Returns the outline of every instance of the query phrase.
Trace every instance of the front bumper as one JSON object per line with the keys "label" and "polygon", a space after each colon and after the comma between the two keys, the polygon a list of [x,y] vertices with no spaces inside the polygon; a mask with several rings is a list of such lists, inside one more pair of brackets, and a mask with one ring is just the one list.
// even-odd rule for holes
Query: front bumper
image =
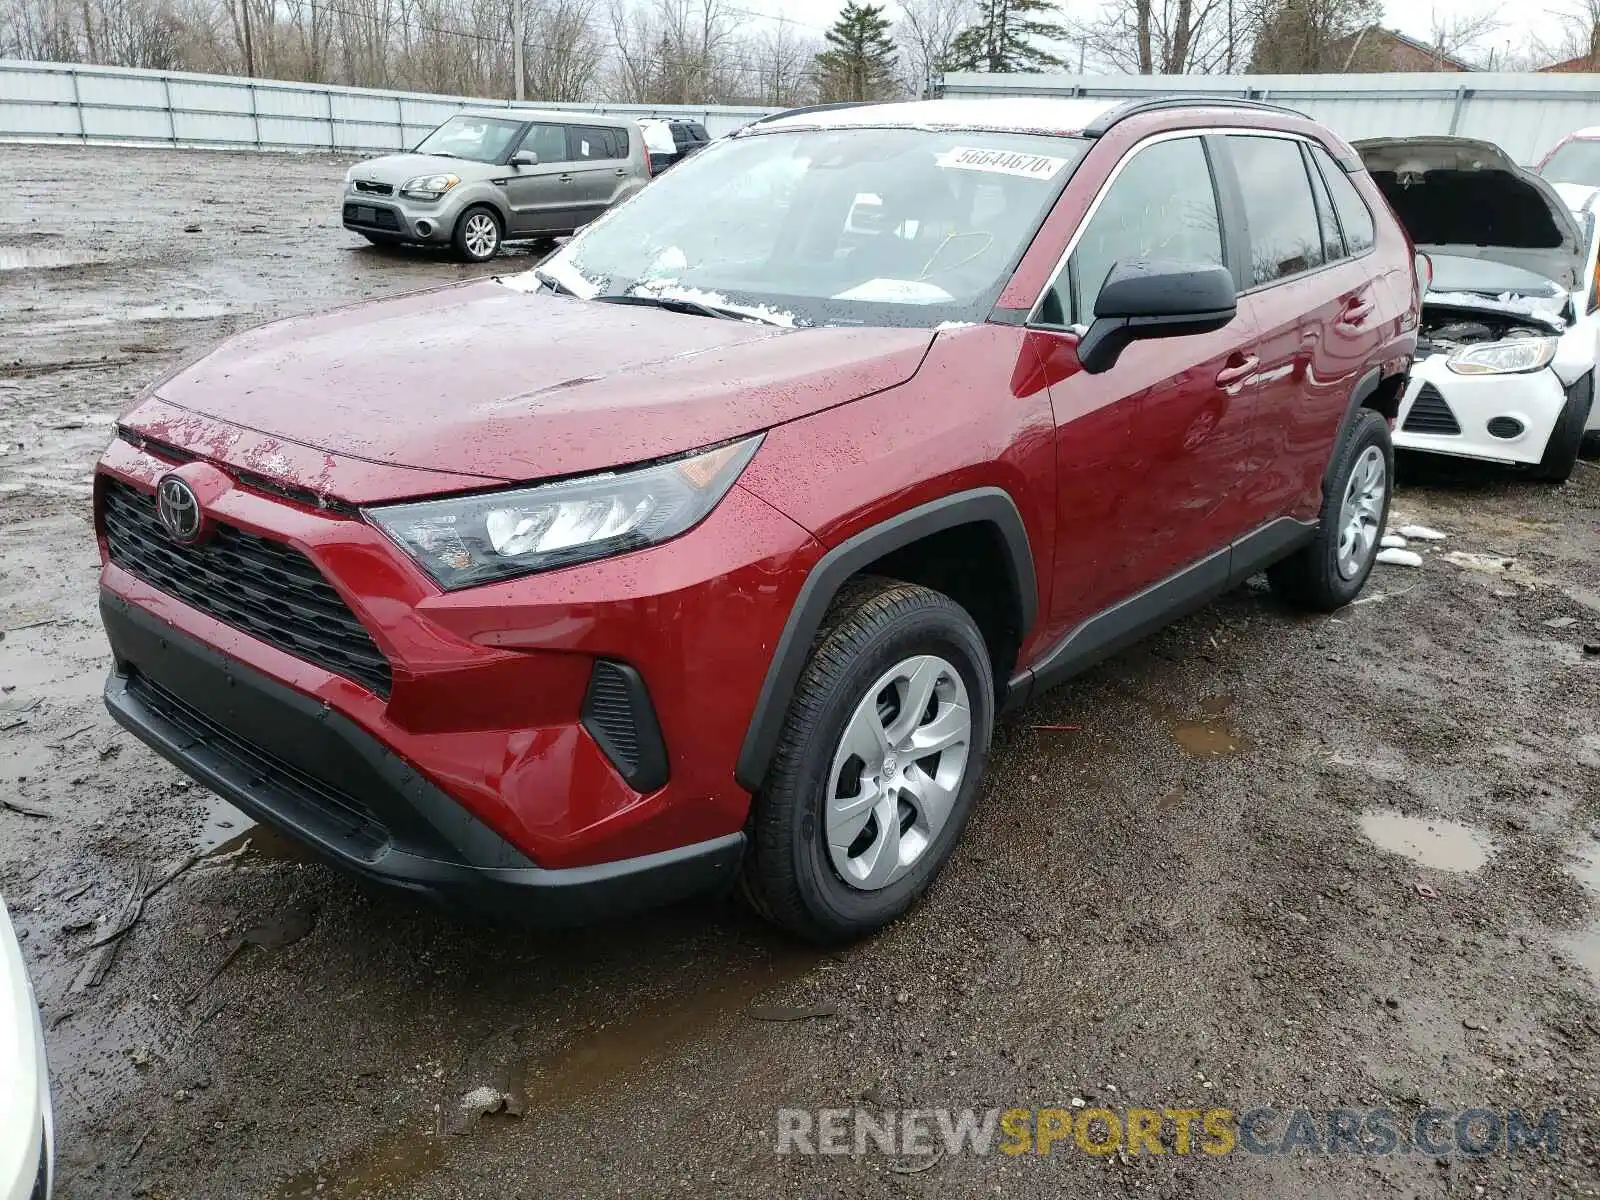
{"label": "front bumper", "polygon": [[439,201],[429,202],[412,201],[394,194],[387,196],[358,193],[347,189],[342,200],[342,222],[344,227],[358,233],[376,235],[412,242],[446,243],[450,241],[457,216],[463,206],[458,200],[454,190]]}
{"label": "front bumper", "polygon": [[543,870],[342,714],[171,629],[113,593],[102,593],[101,613],[117,660],[105,689],[106,704],[118,723],[237,807],[306,843],[330,861],[363,876],[440,898],[459,906],[508,911],[556,924],[590,921],[716,889],[731,882],[744,848],[741,833],[634,859],[563,870]]}
{"label": "front bumper", "polygon": [[[117,663],[106,698],[118,721],[219,793],[360,874],[440,894],[505,890],[540,894],[534,907],[582,919],[716,886],[731,877],[750,800],[732,773],[767,664],[801,581],[821,550],[804,531],[737,486],[703,524],[673,542],[627,556],[444,594],[371,525],[349,510],[322,510],[265,492],[241,470],[205,462],[176,467],[150,447],[118,438],[102,460],[97,500],[103,551],[110,477],[150,494],[161,477],[175,470],[223,484],[205,500],[208,517],[302,554],[335,589],[393,669],[387,696],[191,604],[109,559],[102,571],[102,611]],[[623,664],[646,685],[667,759],[661,772],[630,773],[586,707],[600,665]],[[366,479],[372,468],[320,457],[333,478]]]}
{"label": "front bumper", "polygon": [[1399,448],[1511,464],[1539,463],[1567,400],[1567,388],[1552,367],[1521,374],[1468,376],[1449,371],[1443,354],[1417,360],[1399,408],[1392,442]]}

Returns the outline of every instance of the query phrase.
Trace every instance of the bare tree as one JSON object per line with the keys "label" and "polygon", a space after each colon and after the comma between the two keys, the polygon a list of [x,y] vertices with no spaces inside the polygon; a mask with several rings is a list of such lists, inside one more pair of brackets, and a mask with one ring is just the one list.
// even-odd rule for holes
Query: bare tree
{"label": "bare tree", "polygon": [[816,93],[816,79],[813,63],[820,48],[816,40],[802,35],[792,23],[780,18],[774,26],[745,41],[736,56],[746,75],[746,82],[739,99],[770,107],[793,107],[813,101]]}
{"label": "bare tree", "polygon": [[1240,11],[1240,0],[1113,0],[1096,19],[1078,26],[1077,35],[1099,66],[1130,73],[1153,74],[1222,73],[1234,72],[1247,58],[1250,22]]}
{"label": "bare tree", "polygon": [[901,18],[895,30],[895,37],[900,47],[905,87],[912,96],[930,96],[933,82],[945,69],[955,37],[975,18],[971,0],[903,0]]}
{"label": "bare tree", "polygon": [[1479,43],[1504,27],[1501,18],[1490,10],[1475,12],[1443,12],[1436,6],[1431,10],[1429,45],[1436,57],[1436,65],[1443,67],[1451,60],[1460,61]]}

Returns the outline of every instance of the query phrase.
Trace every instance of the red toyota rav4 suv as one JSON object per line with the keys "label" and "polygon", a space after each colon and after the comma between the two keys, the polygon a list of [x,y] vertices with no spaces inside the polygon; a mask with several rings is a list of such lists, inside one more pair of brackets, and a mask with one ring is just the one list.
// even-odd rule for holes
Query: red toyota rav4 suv
{"label": "red toyota rav4 suv", "polygon": [[713,145],[586,229],[540,268],[279,322],[235,338],[155,384],[124,417],[97,475],[103,615],[116,660],[106,700],[124,726],[247,812],[366,876],[519,914],[579,920],[734,883],[769,918],[812,939],[844,939],[883,926],[922,894],[953,850],[978,792],[998,708],[1018,704],[1263,569],[1285,598],[1322,611],[1347,603],[1366,582],[1389,503],[1391,417],[1413,355],[1419,304],[1411,247],[1349,146],[1309,119],[1263,106],[1176,98],[1125,104],[1027,99],[798,110]]}

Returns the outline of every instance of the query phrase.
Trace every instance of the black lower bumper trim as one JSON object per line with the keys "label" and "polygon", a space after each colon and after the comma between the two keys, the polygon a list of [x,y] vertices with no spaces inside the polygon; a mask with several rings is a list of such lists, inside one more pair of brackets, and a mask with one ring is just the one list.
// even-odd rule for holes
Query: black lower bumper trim
{"label": "black lower bumper trim", "polygon": [[101,592],[101,609],[116,661],[104,693],[109,711],[120,724],[193,777],[245,812],[307,844],[330,862],[366,877],[503,917],[553,924],[575,924],[644,909],[732,884],[745,846],[742,832],[643,857],[579,868],[542,869],[344,715],[168,627],[111,592]]}

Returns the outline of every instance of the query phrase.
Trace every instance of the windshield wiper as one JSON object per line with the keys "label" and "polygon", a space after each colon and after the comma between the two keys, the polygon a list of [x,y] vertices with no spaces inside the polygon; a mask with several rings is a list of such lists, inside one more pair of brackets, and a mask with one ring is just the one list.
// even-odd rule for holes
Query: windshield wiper
{"label": "windshield wiper", "polygon": [[572,297],[577,297],[578,293],[553,275],[536,266],[531,269],[531,273],[541,285],[556,294]]}
{"label": "windshield wiper", "polygon": [[784,327],[784,323],[763,315],[730,306],[721,306],[686,297],[618,294],[607,294],[594,297],[598,301],[616,304],[657,307],[670,311],[719,319],[749,321]]}

